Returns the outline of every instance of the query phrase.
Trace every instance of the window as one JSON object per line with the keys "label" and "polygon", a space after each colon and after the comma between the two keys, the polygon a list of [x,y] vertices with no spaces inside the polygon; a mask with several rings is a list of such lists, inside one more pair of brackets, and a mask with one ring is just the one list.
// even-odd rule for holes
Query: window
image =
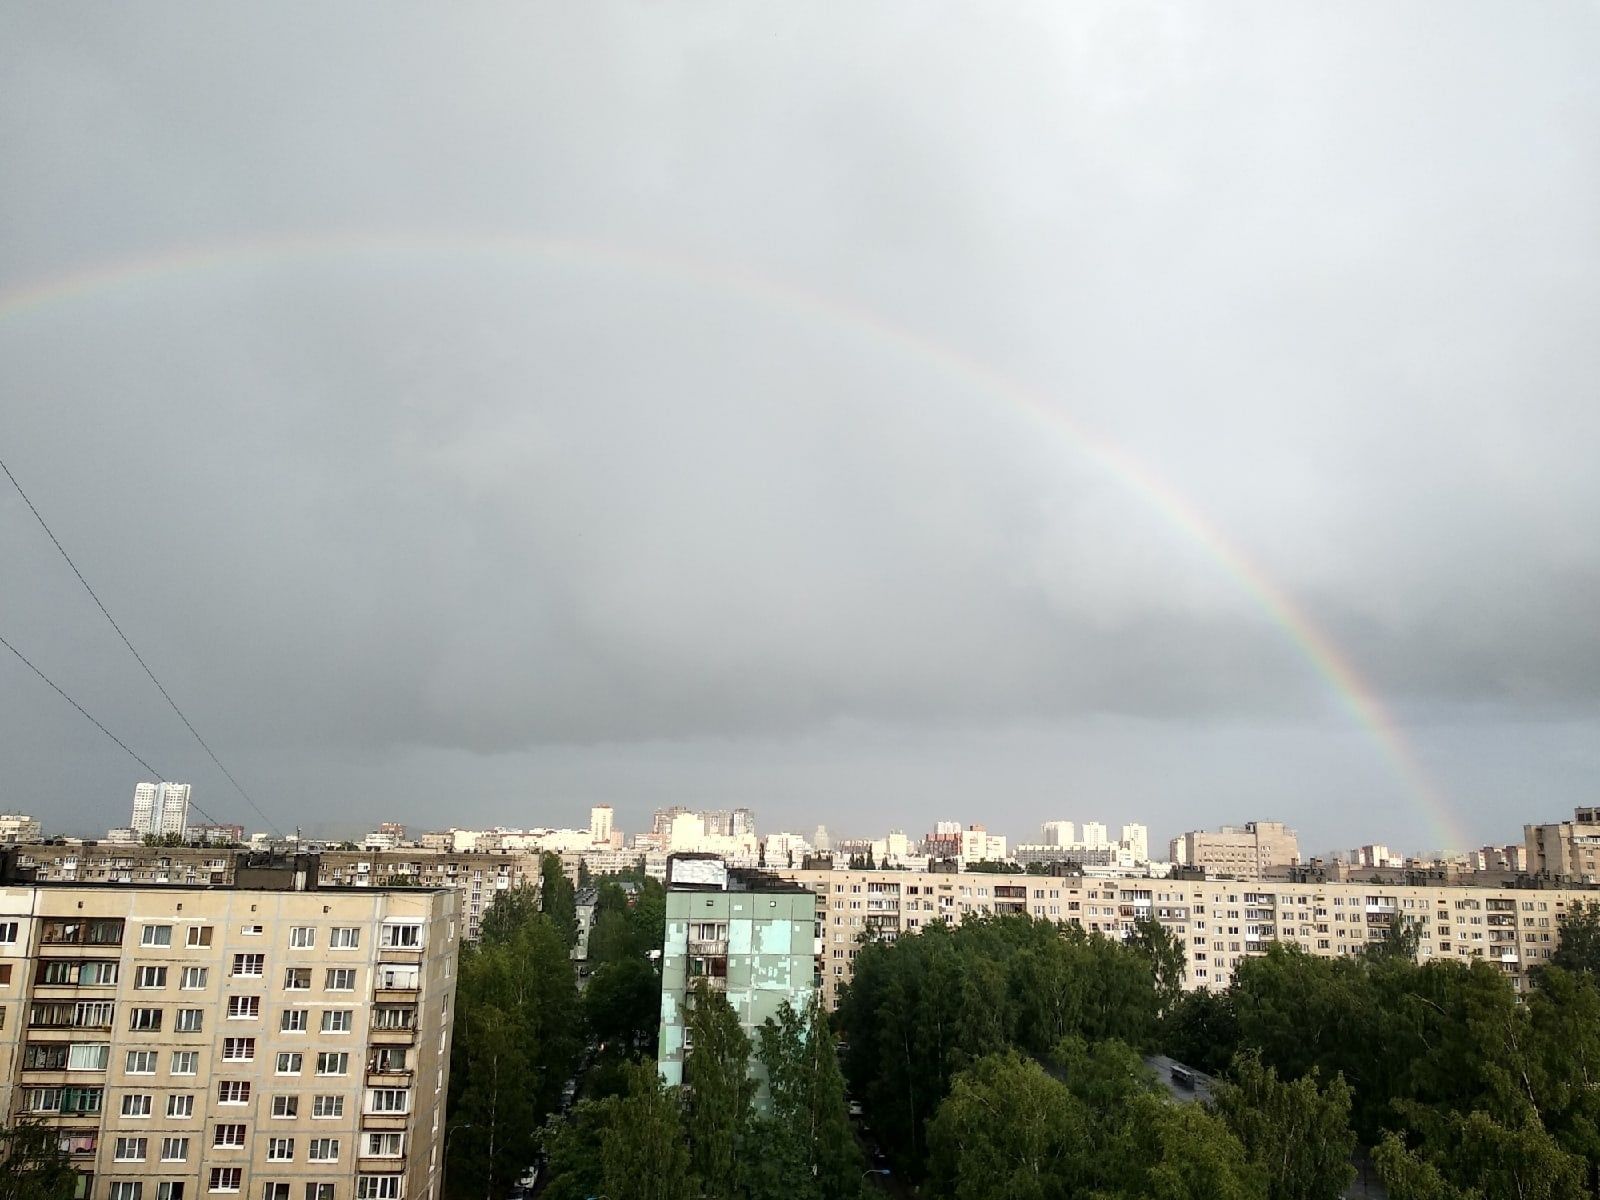
{"label": "window", "polygon": [[233,958],[233,965],[232,974],[236,977],[258,977],[263,974],[265,957],[263,954],[235,954]]}
{"label": "window", "polygon": [[190,1009],[177,1009],[175,1015],[174,1030],[178,1032],[201,1032],[203,1027],[203,1010],[196,1008]]}
{"label": "window", "polygon": [[252,1038],[224,1038],[222,1061],[246,1062],[254,1060],[256,1039]]}
{"label": "window", "polygon": [[[293,1159],[294,1143],[292,1138],[273,1137],[268,1139],[267,1156],[268,1161],[287,1161]],[[284,1185],[286,1193],[288,1185]]]}
{"label": "window", "polygon": [[135,988],[144,989],[165,988],[167,980],[167,968],[163,966],[147,966],[138,966],[136,971],[135,982]]}
{"label": "window", "polygon": [[230,1080],[218,1082],[218,1104],[243,1104],[248,1103],[250,1096],[250,1083],[245,1081],[234,1081]]}
{"label": "window", "polygon": [[153,1050],[133,1050],[126,1053],[126,1073],[131,1074],[155,1074],[157,1066],[157,1052]]}
{"label": "window", "polygon": [[377,1088],[369,1091],[368,1112],[375,1114],[405,1114],[408,1110],[408,1090],[402,1089]]}
{"label": "window", "polygon": [[87,1043],[74,1043],[68,1048],[66,1066],[66,1070],[103,1071],[107,1069],[109,1058],[109,1044]]}
{"label": "window", "polygon": [[130,1030],[141,1031],[157,1031],[161,1029],[162,1023],[162,1010],[158,1008],[132,1008],[130,1012]]}
{"label": "window", "polygon": [[110,1185],[108,1194],[109,1200],[141,1200],[142,1194],[142,1183],[135,1181],[113,1181]]}
{"label": "window", "polygon": [[119,1161],[130,1161],[143,1162],[147,1154],[148,1139],[143,1137],[116,1137],[114,1144],[114,1160]]}
{"label": "window", "polygon": [[400,1200],[402,1175],[358,1175],[356,1194],[357,1200]]}
{"label": "window", "polygon": [[0,943],[13,944],[18,940],[19,930],[19,922],[10,921],[8,922],[0,922]]}
{"label": "window", "polygon": [[172,1094],[168,1096],[167,1111],[167,1118],[187,1118],[193,1115],[194,1098],[193,1094]]}
{"label": "window", "polygon": [[180,1181],[158,1182],[157,1189],[157,1200],[184,1200],[184,1183]]}
{"label": "window", "polygon": [[241,934],[247,936],[259,936],[263,934],[263,926],[260,924],[246,924],[241,927]]}
{"label": "window", "polygon": [[349,1056],[348,1052],[319,1052],[317,1056],[316,1069],[316,1075],[344,1075],[348,1073],[348,1064]]}
{"label": "window", "polygon": [[194,1051],[173,1051],[170,1071],[171,1075],[193,1075],[197,1074],[198,1052]]}
{"label": "window", "polygon": [[286,1182],[268,1182],[264,1184],[262,1200],[289,1200],[290,1185]]}
{"label": "window", "polygon": [[242,1169],[235,1167],[215,1168],[210,1169],[208,1190],[214,1192],[239,1192],[241,1184]]}
{"label": "window", "polygon": [[339,1154],[339,1140],[334,1138],[315,1138],[310,1140],[308,1150],[308,1158],[312,1161],[326,1162],[337,1161]]}
{"label": "window", "polygon": [[315,946],[315,937],[316,931],[314,927],[291,927],[290,931],[289,944],[291,948],[311,948]]}
{"label": "window", "polygon": [[292,1119],[298,1117],[298,1096],[283,1094],[272,1096],[271,1117],[278,1119]]}
{"label": "window", "polygon": [[368,1133],[365,1153],[369,1156],[378,1157],[399,1157],[403,1154],[404,1134],[397,1132]]}
{"label": "window", "polygon": [[172,925],[144,925],[141,931],[141,945],[145,947],[167,947],[171,946],[172,930]]}
{"label": "window", "polygon": [[152,1105],[152,1096],[148,1094],[137,1094],[129,1093],[122,1097],[121,1115],[125,1117],[147,1117],[151,1115]]}
{"label": "window", "polygon": [[285,973],[285,990],[309,990],[311,986],[311,968],[289,968]]}
{"label": "window", "polygon": [[280,1029],[284,1032],[305,1032],[308,1027],[308,1009],[285,1009],[281,1015]]}
{"label": "window", "polygon": [[298,1075],[302,1069],[303,1057],[300,1052],[278,1052],[276,1059],[275,1072],[280,1075]]}
{"label": "window", "polygon": [[180,1162],[188,1160],[189,1137],[167,1137],[162,1139],[161,1160],[167,1162]]}
{"label": "window", "polygon": [[337,1010],[331,1009],[323,1011],[321,1025],[321,1032],[330,1033],[351,1032],[353,1025],[353,1010]]}
{"label": "window", "polygon": [[314,1182],[305,1184],[305,1200],[334,1200],[334,1185],[330,1183],[318,1183]]}
{"label": "window", "polygon": [[216,1124],[213,1146],[217,1148],[242,1148],[245,1144],[246,1128],[245,1124]]}
{"label": "window", "polygon": [[260,1007],[260,996],[230,996],[228,1001],[227,1014],[229,1019],[253,1019],[259,1017]]}
{"label": "window", "polygon": [[334,927],[330,933],[330,947],[334,949],[354,949],[359,947],[360,939],[360,929],[356,927]]}
{"label": "window", "polygon": [[213,926],[191,926],[187,929],[186,940],[186,945],[190,947],[211,947]]}
{"label": "window", "polygon": [[206,985],[208,972],[206,967],[190,966],[183,968],[180,983],[180,988],[186,990],[196,990],[203,989]]}
{"label": "window", "polygon": [[335,968],[326,970],[325,989],[332,991],[344,991],[355,990],[355,970],[351,968]]}
{"label": "window", "polygon": [[[368,1070],[378,1073],[391,1073],[407,1071],[407,1050],[402,1047],[378,1047],[370,1050]],[[691,1049],[686,1043],[685,1049]]]}
{"label": "window", "polygon": [[394,964],[379,964],[377,969],[379,978],[378,986],[387,989],[417,989],[419,980],[419,970],[416,965]]}
{"label": "window", "polygon": [[312,1118],[342,1118],[344,1101],[343,1096],[335,1095],[318,1095],[314,1097]]}
{"label": "window", "polygon": [[380,945],[385,948],[419,949],[422,945],[422,926],[418,923],[385,923],[382,927]]}

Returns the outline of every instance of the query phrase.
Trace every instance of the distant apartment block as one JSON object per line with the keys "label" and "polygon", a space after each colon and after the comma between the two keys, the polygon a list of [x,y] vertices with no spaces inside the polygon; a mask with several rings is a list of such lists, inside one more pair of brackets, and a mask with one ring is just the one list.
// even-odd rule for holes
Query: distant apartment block
{"label": "distant apartment block", "polygon": [[1581,807],[1576,809],[1572,821],[1524,826],[1524,836],[1526,852],[1525,867],[1529,872],[1537,875],[1586,883],[1600,883],[1600,808]]}
{"label": "distant apartment block", "polygon": [[55,1129],[80,1175],[81,1200],[186,1200],[235,1195],[262,1200],[438,1200],[460,902],[452,890],[318,889],[315,864],[305,857],[270,863],[240,861],[235,885],[0,884],[0,1101],[10,1121],[26,1115]]}
{"label": "distant apartment block", "polygon": [[1255,821],[1239,827],[1225,826],[1216,832],[1192,831],[1173,838],[1169,846],[1171,863],[1199,869],[1211,874],[1248,878],[1261,877],[1275,870],[1300,864],[1300,854],[1296,834],[1283,823],[1270,821]]}
{"label": "distant apartment block", "polygon": [[192,785],[184,783],[162,782],[142,782],[136,785],[132,805],[130,826],[136,837],[176,834],[181,836],[187,828]]}
{"label": "distant apartment block", "polygon": [[0,814],[0,843],[8,844],[36,842],[42,838],[42,827],[40,822],[29,814]]}
{"label": "distant apartment block", "polygon": [[658,1069],[667,1084],[681,1084],[687,1050],[686,1031],[693,990],[698,980],[727,997],[746,1033],[755,1041],[759,1027],[787,1001],[798,1010],[808,1003],[816,988],[818,898],[813,890],[766,873],[730,868],[714,857],[673,855],[668,864]]}
{"label": "distant apartment block", "polygon": [[1531,970],[1549,961],[1559,940],[1560,923],[1574,901],[1594,901],[1600,894],[1592,890],[1502,886],[1373,884],[1369,882],[1234,881],[861,870],[780,870],[779,875],[816,892],[820,933],[818,967],[825,1001],[832,1007],[849,979],[863,938],[893,939],[937,921],[956,923],[971,915],[1021,913],[1121,939],[1140,917],[1151,917],[1167,927],[1183,944],[1187,958],[1186,987],[1220,989],[1228,986],[1239,963],[1281,940],[1323,957],[1350,955],[1387,938],[1396,917],[1419,932],[1419,958],[1490,962],[1523,990]]}

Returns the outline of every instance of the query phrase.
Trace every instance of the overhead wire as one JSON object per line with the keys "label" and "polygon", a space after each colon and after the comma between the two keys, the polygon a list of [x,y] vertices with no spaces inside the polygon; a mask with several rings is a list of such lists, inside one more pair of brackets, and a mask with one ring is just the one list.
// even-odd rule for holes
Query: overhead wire
{"label": "overhead wire", "polygon": [[148,677],[211,760],[255,813],[275,832],[282,836],[282,831],[252,798],[214,752],[151,669],[106,607],[4,461],[0,459],[0,467],[80,583]]}
{"label": "overhead wire", "polygon": [[[126,753],[159,780],[166,778],[95,717],[3,636],[0,636],[0,643],[30,670]],[[188,805],[214,824],[220,823],[200,806],[191,799]]]}

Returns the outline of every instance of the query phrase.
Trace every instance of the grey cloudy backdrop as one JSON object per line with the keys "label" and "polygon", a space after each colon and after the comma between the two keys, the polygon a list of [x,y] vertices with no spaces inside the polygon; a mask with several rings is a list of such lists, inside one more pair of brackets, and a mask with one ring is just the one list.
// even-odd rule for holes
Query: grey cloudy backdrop
{"label": "grey cloudy backdrop", "polygon": [[[763,826],[921,832],[941,817],[1029,835],[1043,818],[1146,820],[1157,837],[1217,821],[1281,816],[1315,849],[1372,840],[1422,849],[1447,835],[1247,587],[1063,427],[942,364],[921,340],[1014,380],[1185,498],[1321,626],[1387,705],[1468,838],[1505,841],[1596,796],[1600,691],[1600,11],[1591,4],[1107,5],[492,5],[7,7],[0,33],[0,451],[130,635],[234,772],[282,826],[582,823],[589,803],[609,800],[632,829],[658,804],[753,805]],[[13,492],[0,493],[0,632],[217,817],[256,823],[152,690]],[[0,662],[1,802],[83,833],[122,823],[139,768],[8,656]],[[513,239],[603,248],[531,254]]]}

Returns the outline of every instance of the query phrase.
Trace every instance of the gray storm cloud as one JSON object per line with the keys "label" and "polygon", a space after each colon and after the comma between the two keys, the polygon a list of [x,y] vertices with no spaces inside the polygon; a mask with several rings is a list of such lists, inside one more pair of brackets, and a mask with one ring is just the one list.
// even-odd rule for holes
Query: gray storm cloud
{"label": "gray storm cloud", "polygon": [[[1514,15],[1491,6],[1188,11],[1161,5],[760,13],[713,6],[303,12],[139,10],[83,24],[44,8],[10,18],[0,77],[0,410],[5,458],[206,735],[286,822],[325,820],[331,794],[353,822],[462,820],[571,821],[602,798],[636,821],[658,802],[751,802],[768,825],[907,826],[953,815],[1021,834],[1049,815],[1150,821],[1159,836],[1198,822],[1276,815],[1301,823],[1313,845],[1375,839],[1420,846],[1436,834],[1295,637],[1185,522],[1202,518],[1325,633],[1389,708],[1473,836],[1506,840],[1592,792],[1600,686],[1597,299],[1595,12],[1576,4]],[[14,496],[0,497],[4,632],[153,762],[229,812],[228,798]],[[119,821],[135,767],[23,672],[0,673],[16,802],[88,831]],[[604,244],[606,254],[523,254],[515,237]],[[1072,429],[1109,444],[1175,500],[1161,500]],[[74,271],[91,284],[29,304],[31,282]],[[950,369],[944,352],[982,363],[990,382]],[[297,235],[319,249],[272,252]]]}

